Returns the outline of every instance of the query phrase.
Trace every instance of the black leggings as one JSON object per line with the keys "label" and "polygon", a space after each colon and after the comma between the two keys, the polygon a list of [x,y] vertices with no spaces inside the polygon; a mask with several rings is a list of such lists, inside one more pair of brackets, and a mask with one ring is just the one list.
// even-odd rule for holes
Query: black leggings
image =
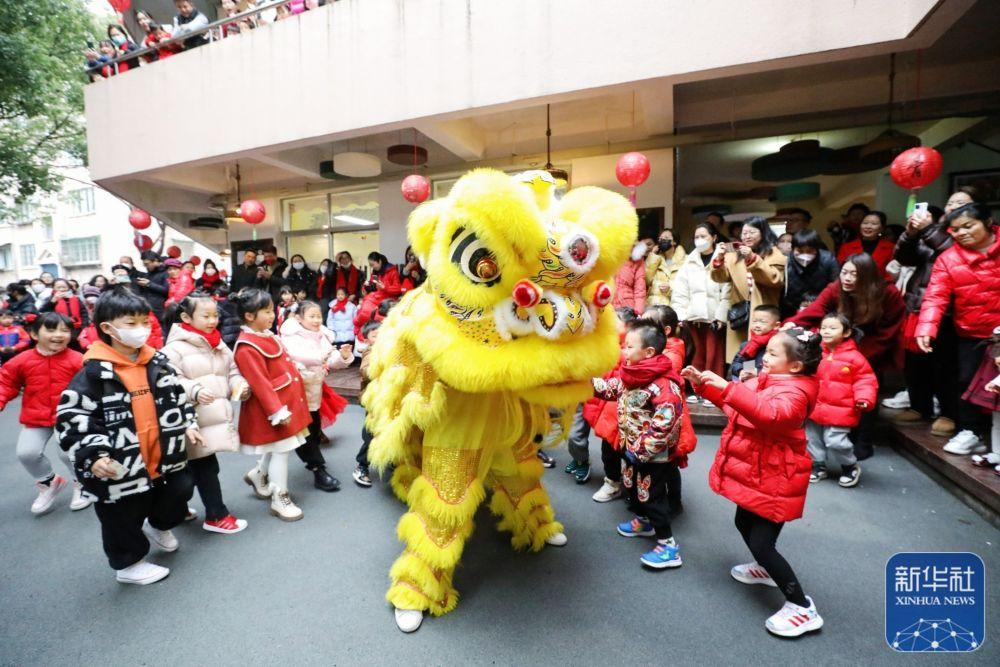
{"label": "black leggings", "polygon": [[735,517],[736,526],[757,563],[762,566],[776,583],[788,601],[803,607],[809,607],[808,602],[792,569],[785,559],[774,547],[785,522],[773,522],[743,508],[738,506]]}
{"label": "black leggings", "polygon": [[308,435],[304,444],[300,445],[295,451],[302,462],[306,464],[306,468],[311,471],[325,467],[325,459],[319,448],[320,436],[322,432],[320,411],[309,412],[312,418],[308,428]]}
{"label": "black leggings", "polygon": [[620,483],[622,479],[622,473],[621,466],[622,456],[620,452],[614,449],[608,441],[602,439],[601,448],[601,456],[606,478],[616,483]]}
{"label": "black leggings", "polygon": [[223,501],[221,487],[218,477],[220,470],[218,459],[214,453],[202,458],[188,460],[188,466],[194,483],[191,495],[185,500],[190,500],[193,495],[193,491],[196,487],[200,497],[205,507],[206,513],[206,520],[218,520],[226,516],[230,513]]}

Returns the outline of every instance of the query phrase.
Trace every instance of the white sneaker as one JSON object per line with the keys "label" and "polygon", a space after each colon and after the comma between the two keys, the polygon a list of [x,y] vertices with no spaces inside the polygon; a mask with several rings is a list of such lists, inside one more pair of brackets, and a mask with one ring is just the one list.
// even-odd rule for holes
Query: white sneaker
{"label": "white sneaker", "polygon": [[545,541],[548,545],[552,546],[561,547],[566,545],[568,541],[567,537],[564,533],[561,532],[548,536]]}
{"label": "white sneaker", "polygon": [[155,528],[149,523],[148,518],[143,522],[142,531],[150,541],[164,551],[169,552],[173,552],[177,550],[179,546],[179,542],[171,530],[159,530]]}
{"label": "white sneaker", "polygon": [[70,510],[77,511],[85,509],[93,504],[93,499],[89,496],[83,496],[83,490],[82,485],[78,482],[74,481],[73,486],[73,494],[70,506]]}
{"label": "white sneaker", "polygon": [[981,454],[987,451],[986,445],[983,442],[975,433],[969,430],[962,430],[948,441],[943,448],[945,452],[958,455]]}
{"label": "white sneaker", "polygon": [[699,396],[695,394],[692,394],[686,398],[687,403],[693,404],[697,404],[701,400]]}
{"label": "white sneaker", "polygon": [[282,491],[275,489],[272,495],[271,500],[270,513],[282,520],[290,522],[299,520],[304,517],[301,509],[293,503],[287,491]]}
{"label": "white sneaker", "polygon": [[132,565],[116,572],[116,578],[118,582],[128,584],[145,585],[157,582],[168,576],[170,571],[168,568],[147,562],[143,559]]}
{"label": "white sneaker", "polygon": [[44,514],[52,509],[55,498],[67,485],[66,479],[56,474],[51,481],[47,484],[40,482],[35,483],[38,490],[38,495],[31,505],[31,513],[38,515]]}
{"label": "white sneaker", "polygon": [[416,631],[421,625],[423,618],[423,612],[419,610],[394,609],[395,620],[398,628],[405,633],[411,633]]}
{"label": "white sneaker", "polygon": [[705,406],[710,407],[716,407],[714,403],[709,399],[707,398],[703,398],[701,403]]}
{"label": "white sneaker", "polygon": [[184,520],[186,522],[196,521],[199,517],[197,510],[188,505],[186,510],[186,514]]}
{"label": "white sneaker", "polygon": [[908,391],[902,390],[892,397],[884,399],[881,403],[884,407],[901,410],[910,408],[911,405]]}
{"label": "white sneaker", "polygon": [[823,620],[818,613],[812,599],[806,596],[810,607],[802,607],[786,601],[783,607],[766,621],[765,626],[767,630],[774,634],[785,637],[796,637],[806,633],[820,629],[823,625]]}
{"label": "white sneaker", "polygon": [[271,499],[271,491],[266,473],[261,471],[256,466],[244,475],[244,481],[252,487],[255,496],[260,499]]}
{"label": "white sneaker", "polygon": [[593,494],[592,499],[596,502],[605,503],[618,498],[622,495],[620,483],[616,483],[605,477],[603,484],[598,491]]}
{"label": "white sneaker", "polygon": [[750,563],[737,565],[731,569],[731,576],[736,580],[744,584],[753,585],[757,584],[764,585],[771,587],[777,587],[777,585],[764,568],[754,561]]}

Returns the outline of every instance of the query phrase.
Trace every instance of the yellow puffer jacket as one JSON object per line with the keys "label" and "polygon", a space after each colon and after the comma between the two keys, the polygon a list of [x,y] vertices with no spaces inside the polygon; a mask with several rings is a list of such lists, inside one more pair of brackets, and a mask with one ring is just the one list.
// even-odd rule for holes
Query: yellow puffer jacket
{"label": "yellow puffer jacket", "polygon": [[647,305],[670,305],[671,299],[671,285],[685,258],[686,254],[683,247],[678,244],[669,257],[664,257],[655,253],[650,253],[646,260]]}

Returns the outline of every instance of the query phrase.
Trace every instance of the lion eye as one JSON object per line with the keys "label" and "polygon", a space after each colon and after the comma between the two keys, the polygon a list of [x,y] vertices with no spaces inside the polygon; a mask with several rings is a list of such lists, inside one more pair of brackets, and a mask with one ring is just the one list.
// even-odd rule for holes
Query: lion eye
{"label": "lion eye", "polygon": [[450,248],[451,261],[456,264],[465,276],[475,283],[491,286],[500,281],[500,267],[491,251],[486,247],[473,231],[459,228],[453,236]]}

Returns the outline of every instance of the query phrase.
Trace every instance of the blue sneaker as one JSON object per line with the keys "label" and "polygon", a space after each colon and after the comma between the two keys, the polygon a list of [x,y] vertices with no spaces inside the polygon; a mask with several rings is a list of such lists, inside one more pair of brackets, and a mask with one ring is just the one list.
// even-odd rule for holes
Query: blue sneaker
{"label": "blue sneaker", "polygon": [[564,472],[568,474],[575,475],[578,468],[588,467],[590,464],[584,464],[578,463],[573,459],[571,459],[564,468]]}
{"label": "blue sneaker", "polygon": [[679,547],[675,545],[672,546],[660,543],[653,550],[641,556],[641,563],[647,566],[657,569],[672,568],[679,567],[683,564],[679,552]]}
{"label": "blue sneaker", "polygon": [[655,532],[650,523],[642,519],[636,518],[629,521],[618,524],[617,528],[617,532],[624,537],[644,537],[655,536]]}
{"label": "blue sneaker", "polygon": [[582,464],[577,467],[574,472],[574,479],[577,484],[585,484],[590,479],[591,473],[591,466],[588,464]]}

